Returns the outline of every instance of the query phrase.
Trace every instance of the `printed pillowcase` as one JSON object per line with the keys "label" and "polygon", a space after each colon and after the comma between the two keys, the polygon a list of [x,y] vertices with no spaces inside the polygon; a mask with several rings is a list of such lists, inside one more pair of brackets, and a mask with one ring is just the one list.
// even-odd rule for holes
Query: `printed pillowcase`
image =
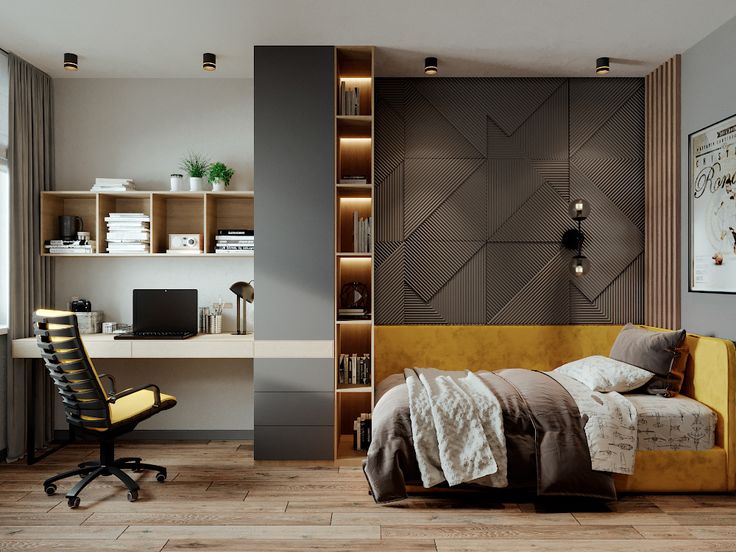
{"label": "printed pillowcase", "polygon": [[611,358],[634,365],[655,375],[640,392],[669,397],[673,396],[680,392],[684,378],[689,350],[686,341],[686,333],[684,329],[666,332],[650,330],[628,323],[620,332],[609,354]]}
{"label": "printed pillowcase", "polygon": [[597,355],[577,360],[556,368],[554,372],[563,374],[582,383],[594,391],[601,392],[627,392],[641,387],[648,383],[654,376],[652,373],[632,365],[605,356]]}

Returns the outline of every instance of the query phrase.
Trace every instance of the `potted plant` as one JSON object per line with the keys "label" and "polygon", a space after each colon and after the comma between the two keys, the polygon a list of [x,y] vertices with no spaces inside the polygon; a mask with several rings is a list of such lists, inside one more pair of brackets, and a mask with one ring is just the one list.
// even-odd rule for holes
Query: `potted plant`
{"label": "potted plant", "polygon": [[209,167],[208,174],[208,179],[213,187],[213,191],[224,191],[229,184],[231,179],[235,173],[234,169],[227,167],[223,162],[216,162]]}
{"label": "potted plant", "polygon": [[180,167],[189,175],[190,189],[192,191],[203,191],[203,179],[207,173],[211,164],[208,158],[201,154],[190,152],[182,161]]}

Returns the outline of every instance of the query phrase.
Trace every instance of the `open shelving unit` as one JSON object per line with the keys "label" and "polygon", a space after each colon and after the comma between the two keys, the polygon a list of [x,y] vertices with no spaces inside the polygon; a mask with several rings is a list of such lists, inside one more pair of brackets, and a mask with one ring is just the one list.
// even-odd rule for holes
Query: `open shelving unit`
{"label": "open shelving unit", "polygon": [[[78,192],[53,191],[41,193],[41,250],[43,256],[66,257],[151,257],[158,256],[191,258],[196,257],[253,257],[253,252],[223,255],[215,253],[215,237],[218,229],[237,228],[254,229],[253,202],[255,193],[246,191],[206,192],[158,192],[140,191],[118,192]],[[106,226],[105,219],[111,212],[142,212],[150,216],[151,245],[149,253],[111,254],[106,252]],[[62,215],[76,215],[82,218],[84,231],[90,232],[92,240],[97,240],[97,253],[69,255],[45,253],[45,241],[58,238],[58,217]],[[195,255],[168,255],[168,234],[182,234],[201,234],[203,241],[203,253]]]}
{"label": "open shelving unit", "polygon": [[[361,459],[366,452],[353,450],[353,421],[362,413],[372,413],[374,372],[373,365],[373,284],[374,278],[373,229],[374,223],[370,225],[369,251],[356,251],[354,244],[354,217],[374,219],[374,123],[373,119],[374,107],[373,81],[374,75],[374,48],[367,46],[337,46],[335,50],[335,83],[337,100],[335,106],[335,340],[335,458],[339,460]],[[337,314],[341,304],[341,292],[343,285],[351,282],[358,282],[366,286],[370,294],[370,306],[366,316],[358,319],[342,318]],[[339,364],[341,354],[370,354],[370,385],[339,383]],[[340,84],[359,89],[359,115],[340,115]],[[348,177],[363,177],[365,182],[344,182]]]}

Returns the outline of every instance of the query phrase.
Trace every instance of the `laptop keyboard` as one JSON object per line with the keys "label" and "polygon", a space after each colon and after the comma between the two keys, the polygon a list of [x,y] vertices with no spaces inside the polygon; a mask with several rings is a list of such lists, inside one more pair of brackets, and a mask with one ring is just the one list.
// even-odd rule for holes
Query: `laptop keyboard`
{"label": "laptop keyboard", "polygon": [[189,332],[182,332],[160,331],[138,331],[133,333],[133,335],[141,337],[163,337],[182,336],[189,335]]}

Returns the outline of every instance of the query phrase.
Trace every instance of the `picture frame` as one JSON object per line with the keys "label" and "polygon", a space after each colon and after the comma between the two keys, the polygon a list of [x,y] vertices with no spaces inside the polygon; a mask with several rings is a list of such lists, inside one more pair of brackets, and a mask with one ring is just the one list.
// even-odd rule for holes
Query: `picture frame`
{"label": "picture frame", "polygon": [[688,291],[698,293],[736,294],[736,114],[688,134]]}

